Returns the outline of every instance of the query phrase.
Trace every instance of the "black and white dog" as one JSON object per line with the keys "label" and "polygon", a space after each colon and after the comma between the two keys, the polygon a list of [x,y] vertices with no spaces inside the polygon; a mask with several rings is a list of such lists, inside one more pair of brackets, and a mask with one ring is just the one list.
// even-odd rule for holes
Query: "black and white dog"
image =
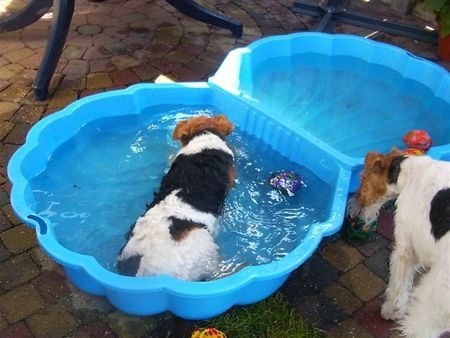
{"label": "black and white dog", "polygon": [[180,141],[183,146],[176,156],[168,173],[163,177],[160,189],[144,215],[138,219],[128,234],[128,239],[118,258],[118,271],[122,274],[132,276],[143,276],[164,274],[185,280],[199,280],[210,277],[215,271],[218,261],[218,247],[214,239],[218,229],[218,217],[222,210],[227,191],[234,186],[235,172],[233,154],[224,139],[235,129],[233,125],[224,115],[214,117],[198,116],[178,123],[173,133],[173,138]]}
{"label": "black and white dog", "polygon": [[[401,332],[409,337],[438,337],[450,329],[450,163],[434,160],[425,156],[404,157],[398,149],[393,149],[388,155],[372,152],[366,155],[361,185],[356,195],[355,208],[359,210],[359,216],[368,221],[376,217],[381,206],[388,200],[396,198],[395,227],[394,231],[395,245],[390,262],[390,277],[385,300],[381,312],[382,318],[399,320]],[[420,268],[430,269],[422,277],[418,284],[414,287],[414,274]]]}

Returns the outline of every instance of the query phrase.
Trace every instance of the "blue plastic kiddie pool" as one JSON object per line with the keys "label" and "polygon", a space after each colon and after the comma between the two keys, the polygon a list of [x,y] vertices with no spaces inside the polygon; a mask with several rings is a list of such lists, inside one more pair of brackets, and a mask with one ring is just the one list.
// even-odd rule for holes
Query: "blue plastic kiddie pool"
{"label": "blue plastic kiddie pool", "polygon": [[[401,146],[402,135],[410,129],[425,129],[433,136],[434,146],[428,154],[439,159],[449,159],[449,125],[450,79],[446,71],[401,49],[353,36],[302,33],[264,39],[230,53],[216,74],[207,83],[143,84],[84,98],[37,123],[28,134],[26,142],[14,155],[9,163],[8,174],[13,185],[11,200],[14,209],[23,222],[35,228],[39,244],[52,258],[63,266],[70,280],[85,292],[105,296],[119,309],[130,314],[147,315],[168,311],[187,319],[202,319],[218,315],[233,306],[254,303],[270,295],[282,285],[291,272],[311,256],[323,237],[337,232],[341,227],[348,193],[357,187],[357,178],[365,152],[369,150],[385,151],[394,146]],[[183,281],[167,276],[136,278],[116,274],[115,258],[125,241],[124,235],[149,202],[173,156],[179,147],[170,137],[176,122],[196,114],[218,114],[225,113],[237,128],[228,140],[235,153],[238,176],[237,186],[228,196],[218,238],[222,257],[221,269],[214,280],[202,282]],[[287,196],[271,188],[266,179],[276,170],[293,170],[302,176],[302,189],[294,196]]]}

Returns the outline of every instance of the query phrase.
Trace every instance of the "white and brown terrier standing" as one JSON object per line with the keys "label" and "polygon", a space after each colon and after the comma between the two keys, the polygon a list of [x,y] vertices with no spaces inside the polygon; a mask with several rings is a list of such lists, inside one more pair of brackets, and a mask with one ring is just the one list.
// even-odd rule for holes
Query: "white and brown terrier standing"
{"label": "white and brown terrier standing", "polygon": [[159,191],[155,196],[146,213],[135,222],[128,235],[128,241],[122,249],[118,259],[118,273],[133,276],[142,276],[166,274],[184,280],[198,280],[209,278],[215,271],[218,261],[218,247],[214,239],[218,229],[218,217],[222,210],[227,191],[234,185],[235,171],[233,162],[234,156],[224,139],[235,129],[233,125],[224,115],[214,117],[198,116],[178,123],[173,133],[173,138],[180,141],[183,146],[176,156],[168,173],[163,177]]}
{"label": "white and brown terrier standing", "polygon": [[[372,152],[366,155],[361,185],[356,195],[356,203],[360,211],[359,217],[369,222],[375,217],[383,203],[396,197],[395,227],[394,231],[395,245],[390,261],[390,276],[385,301],[380,312],[384,319],[399,320],[401,332],[409,337],[438,337],[450,329],[450,163],[434,160],[426,156],[405,157],[398,149],[393,149],[388,155]],[[421,268],[429,269],[414,287],[414,274]]]}

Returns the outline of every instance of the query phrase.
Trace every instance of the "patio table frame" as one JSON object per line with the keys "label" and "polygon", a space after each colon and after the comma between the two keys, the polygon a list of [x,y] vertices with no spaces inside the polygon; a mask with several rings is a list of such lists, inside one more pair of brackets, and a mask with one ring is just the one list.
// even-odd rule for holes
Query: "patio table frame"
{"label": "patio table frame", "polygon": [[296,0],[293,6],[293,10],[300,14],[304,14],[321,18],[316,24],[313,29],[314,31],[331,33],[334,28],[334,24],[337,22],[385,32],[406,37],[415,40],[420,40],[434,44],[438,44],[438,33],[434,31],[427,31],[423,29],[409,25],[402,24],[393,22],[386,19],[379,19],[351,12],[345,8],[349,0],[328,0],[327,2],[315,5],[302,0]]}
{"label": "patio table frame", "polygon": [[[32,85],[33,92],[35,97],[38,101],[47,100],[49,85],[52,77],[55,71],[63,50],[73,14],[74,12],[75,0],[53,0],[53,17],[50,31],[47,40],[46,48],[37,73]],[[235,38],[242,36],[243,31],[243,27],[242,23],[218,13],[209,10],[200,5],[193,0],[165,0],[171,5],[182,13],[202,22],[224,28],[230,30]]]}

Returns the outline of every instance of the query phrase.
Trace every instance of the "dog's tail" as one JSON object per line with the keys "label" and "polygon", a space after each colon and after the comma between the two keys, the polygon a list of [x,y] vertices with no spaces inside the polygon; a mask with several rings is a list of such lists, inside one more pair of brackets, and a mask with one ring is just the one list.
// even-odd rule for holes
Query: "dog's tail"
{"label": "dog's tail", "polygon": [[417,337],[439,337],[450,329],[450,233],[441,239],[448,243],[443,242],[438,244],[446,245],[447,250],[438,250],[442,254],[428,272],[424,274],[418,284],[414,289],[409,303],[407,307],[404,319],[400,321],[400,329],[405,336],[413,338]]}

